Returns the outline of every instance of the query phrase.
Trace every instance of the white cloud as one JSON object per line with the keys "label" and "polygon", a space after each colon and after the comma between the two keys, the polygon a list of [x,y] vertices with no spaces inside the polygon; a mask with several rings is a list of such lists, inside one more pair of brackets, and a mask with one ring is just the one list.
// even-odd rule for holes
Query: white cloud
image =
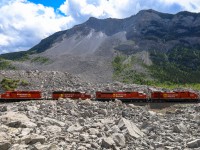
{"label": "white cloud", "polygon": [[[179,11],[184,10],[195,12],[200,12],[200,0],[66,0],[56,11],[51,7],[46,7],[42,5],[38,5],[31,3],[27,0],[0,0],[0,53],[3,51],[13,51],[24,50],[28,49],[38,43],[42,39],[57,31],[70,28],[72,25],[84,22],[91,16],[99,18],[106,18],[110,17],[115,18],[123,18],[128,17],[134,14],[143,9],[154,9],[158,11],[171,13],[175,13]],[[65,14],[67,16],[59,15],[59,11]]]}
{"label": "white cloud", "polygon": [[88,0],[66,0],[66,1],[62,6],[61,4],[60,10],[67,15],[71,14],[74,18],[84,20],[83,17],[88,18],[88,16],[92,16],[100,18],[112,17],[113,18],[123,18],[135,14],[139,11],[143,9],[154,9],[158,11],[164,12],[173,13],[183,10],[185,10],[195,12],[199,12],[200,10],[200,0],[147,0],[96,0],[92,0],[94,1]]}
{"label": "white cloud", "polygon": [[13,0],[11,1],[3,3],[6,5],[0,5],[0,53],[7,51],[13,51],[26,50],[38,43],[40,40],[56,32],[57,31],[63,30],[69,28],[74,23],[74,19],[70,16],[62,16],[56,13],[55,13],[54,9],[50,7],[46,7],[42,5],[37,5],[33,3],[31,3],[25,0]]}
{"label": "white cloud", "polygon": [[177,4],[181,6],[183,10],[185,10],[195,12],[200,12],[200,1],[198,0],[160,0],[163,2],[168,5]]}

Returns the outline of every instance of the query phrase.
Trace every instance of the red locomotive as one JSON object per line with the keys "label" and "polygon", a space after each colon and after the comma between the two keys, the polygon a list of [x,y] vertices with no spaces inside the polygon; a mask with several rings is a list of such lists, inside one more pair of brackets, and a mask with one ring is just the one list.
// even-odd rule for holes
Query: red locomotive
{"label": "red locomotive", "polygon": [[106,101],[118,99],[123,101],[124,102],[131,102],[142,101],[146,101],[148,99],[146,94],[142,92],[98,92],[100,91],[96,92],[96,100]]}
{"label": "red locomotive", "polygon": [[165,102],[169,101],[172,102],[185,101],[189,102],[190,101],[198,101],[198,95],[195,93],[187,91],[175,92],[162,92],[158,91],[160,92],[152,92],[151,94],[151,98],[152,102],[160,101],[161,102]]}
{"label": "red locomotive", "polygon": [[0,95],[0,99],[7,100],[14,100],[16,99],[27,100],[42,99],[42,95],[40,91],[6,91],[5,93],[1,94]]}
{"label": "red locomotive", "polygon": [[52,94],[52,99],[58,100],[59,98],[63,98],[78,99],[82,99],[83,100],[92,98],[91,97],[91,95],[85,93],[77,92],[62,91],[54,91]]}

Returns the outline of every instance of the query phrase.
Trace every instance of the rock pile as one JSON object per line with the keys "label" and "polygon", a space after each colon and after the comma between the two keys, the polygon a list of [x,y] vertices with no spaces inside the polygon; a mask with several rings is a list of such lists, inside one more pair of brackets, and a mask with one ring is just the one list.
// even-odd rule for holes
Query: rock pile
{"label": "rock pile", "polygon": [[114,150],[127,150],[166,149],[171,150],[194,149],[200,149],[200,111],[199,113],[200,105],[191,104],[186,106],[174,106],[175,111],[168,111],[162,114],[151,110],[146,106],[136,106],[132,104],[124,104],[117,102],[97,102],[89,100],[81,101],[79,100],[75,101],[68,99],[62,99],[64,100],[52,101],[48,100],[23,102],[16,103],[0,104],[0,149],[3,150],[66,150],[93,150],[111,149]]}
{"label": "rock pile", "polygon": [[[157,88],[144,85],[130,84],[124,84],[119,82],[107,83],[97,83],[85,82],[78,77],[70,74],[66,72],[52,71],[37,71],[39,70],[31,71],[17,70],[13,70],[11,71],[0,71],[0,81],[4,78],[11,78],[11,79],[23,81],[29,84],[24,85],[19,85],[17,89],[20,90],[37,90],[41,91],[44,95],[44,97],[51,97],[51,92],[54,91],[73,91],[86,92],[94,96],[96,91],[138,91],[143,92],[148,94],[152,91],[158,91],[156,90],[162,91],[167,89],[165,89]],[[186,89],[176,89],[179,90],[184,90]],[[192,89],[188,89],[186,90],[191,90]]]}
{"label": "rock pile", "polygon": [[80,86],[81,82],[81,80],[77,77],[73,76],[70,74],[66,72],[50,71],[40,71],[36,70],[34,71],[14,70],[9,70],[7,71],[0,71],[0,81],[5,78],[10,78],[14,80],[18,80],[23,81],[27,83],[26,85],[20,85],[18,86],[18,90],[37,90],[42,91],[45,95],[53,91],[58,90],[73,90],[73,87],[77,87]]}

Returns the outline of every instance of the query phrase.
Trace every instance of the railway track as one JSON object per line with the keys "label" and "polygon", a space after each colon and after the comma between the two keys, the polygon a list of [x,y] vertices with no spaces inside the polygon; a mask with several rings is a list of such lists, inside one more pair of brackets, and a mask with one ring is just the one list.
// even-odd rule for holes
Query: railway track
{"label": "railway track", "polygon": [[[188,101],[184,100],[170,101],[171,100],[167,101],[161,101],[163,100],[157,101],[146,101],[136,100],[138,101],[134,100],[129,100],[129,101],[127,100],[123,101],[125,100],[121,100],[122,103],[133,104],[195,104],[200,103],[200,99],[195,101],[187,100]],[[16,102],[31,101],[47,101],[50,100],[48,101],[52,100],[57,101],[59,100],[50,99],[52,98],[48,98],[46,99],[4,99],[0,100],[0,103],[9,103]],[[92,101],[107,102],[111,101],[113,102],[116,100],[98,100],[92,99]],[[71,99],[74,100],[81,100],[79,99]]]}

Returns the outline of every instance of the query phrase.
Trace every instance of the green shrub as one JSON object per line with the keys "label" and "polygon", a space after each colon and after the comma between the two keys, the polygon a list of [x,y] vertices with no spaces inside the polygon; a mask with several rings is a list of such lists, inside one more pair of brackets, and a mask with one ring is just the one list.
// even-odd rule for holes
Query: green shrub
{"label": "green shrub", "polygon": [[10,90],[15,90],[17,87],[19,83],[19,80],[16,80],[8,78],[6,78],[2,79],[2,81],[0,83],[2,88],[7,91]]}
{"label": "green shrub", "polygon": [[44,64],[49,62],[50,61],[49,58],[43,57],[38,56],[38,57],[33,58],[31,61],[31,63],[37,63]]}
{"label": "green shrub", "polygon": [[23,86],[28,86],[29,85],[28,81],[24,80],[21,80],[20,85]]}
{"label": "green shrub", "polygon": [[16,68],[16,67],[12,65],[10,61],[5,60],[1,58],[0,61],[0,70],[15,70]]}

